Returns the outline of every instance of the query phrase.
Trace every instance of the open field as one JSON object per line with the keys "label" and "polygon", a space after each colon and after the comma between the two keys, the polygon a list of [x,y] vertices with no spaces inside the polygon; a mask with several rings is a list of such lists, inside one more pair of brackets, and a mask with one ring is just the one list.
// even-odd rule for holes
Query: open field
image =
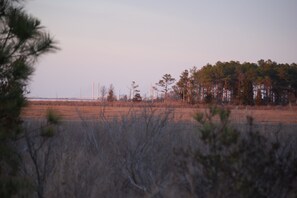
{"label": "open field", "polygon": [[[24,161],[22,168],[25,176],[30,178],[32,183],[37,183],[37,188],[46,197],[174,197],[212,197],[213,192],[227,195],[221,197],[233,197],[227,193],[233,193],[241,198],[245,191],[241,188],[231,188],[238,181],[242,181],[242,174],[252,179],[252,183],[264,186],[272,186],[263,193],[263,197],[296,197],[295,191],[297,172],[297,155],[296,151],[297,145],[297,107],[228,107],[231,111],[231,125],[226,125],[218,122],[218,125],[202,125],[192,119],[195,112],[207,112],[207,106],[187,106],[183,104],[147,103],[116,103],[48,101],[31,101],[22,113],[25,138],[18,142],[19,153]],[[211,149],[214,143],[206,143],[200,134],[211,126],[211,138],[215,138],[215,144],[221,147],[214,152],[220,155],[220,167],[218,176],[223,175],[217,184],[221,188],[212,189],[213,183],[207,171],[210,166],[217,167],[217,162],[204,164],[205,160],[212,159],[213,154]],[[59,124],[43,122],[48,109],[52,109],[58,112],[63,118],[63,122]],[[224,137],[232,137],[232,131],[240,137],[231,146],[224,141],[234,141]],[[257,123],[250,125],[246,124],[246,116],[252,116]],[[229,170],[238,173],[236,179],[229,177]],[[196,159],[199,153],[203,153],[203,158]],[[41,180],[37,175],[46,175]],[[256,187],[253,193],[259,193]],[[229,126],[235,129],[230,131]],[[236,155],[239,150],[241,155]]]}
{"label": "open field", "polygon": [[[205,160],[212,159],[211,143],[207,144],[199,133],[209,125],[197,125],[197,122],[191,122],[193,113],[206,111],[206,107],[194,108],[177,106],[165,107],[161,105],[150,106],[138,103],[133,106],[120,104],[99,105],[98,103],[78,102],[73,103],[57,102],[49,103],[31,103],[23,112],[25,138],[18,142],[18,147],[24,161],[22,169],[25,175],[38,185],[38,189],[42,189],[43,197],[174,197],[219,197],[212,196],[213,192],[227,195],[221,197],[247,197],[243,188],[233,188],[238,180],[242,181],[242,175],[246,175],[255,184],[269,187],[261,196],[275,198],[284,197],[288,198],[295,197],[297,170],[297,154],[296,111],[284,108],[276,109],[258,109],[232,108],[231,120],[238,123],[230,126],[238,129],[239,139],[231,145],[225,144],[226,136],[221,136],[227,133],[231,134],[232,130],[227,130],[229,126],[222,128],[223,124],[213,125],[210,138],[216,138],[215,144],[219,143],[220,149],[215,152],[220,154],[220,171],[217,175],[221,177],[216,189],[210,188],[213,184],[211,179],[206,172],[210,166],[215,168],[217,162],[204,164]],[[65,121],[57,125],[49,124],[48,128],[42,126],[47,124],[42,120],[48,108],[55,109],[63,116]],[[253,116],[260,124],[250,125],[238,122],[244,122],[247,115]],[[237,173],[237,180],[230,179],[228,170]],[[55,135],[50,138],[43,135],[48,131]],[[199,153],[203,153],[208,158],[197,158]],[[41,181],[38,177],[38,172],[45,176]],[[110,119],[120,115],[120,119]],[[237,196],[228,196],[232,192]],[[239,151],[241,155],[233,155]],[[252,193],[258,193],[256,188]],[[277,122],[287,123],[282,125]],[[231,167],[226,169],[222,167]]]}
{"label": "open field", "polygon": [[[164,112],[164,110],[169,109],[174,112],[175,119],[186,121],[190,121],[193,120],[193,115],[197,112],[205,112],[208,107],[202,106],[185,106],[174,104],[164,105],[164,103],[144,104],[146,103],[141,104],[123,103],[104,104],[97,102],[61,102],[35,101],[29,103],[22,113],[22,117],[25,119],[41,119],[45,116],[47,109],[52,109],[57,111],[62,116],[64,120],[73,120],[73,121],[82,119],[89,120],[97,120],[103,113],[106,118],[112,118],[125,115],[132,110],[141,112],[144,107],[151,108],[156,111],[160,112]],[[231,109],[231,114],[230,118],[233,123],[242,123],[246,121],[246,116],[252,116],[257,123],[272,123],[276,124],[280,123],[287,124],[297,124],[297,106],[289,107],[246,107],[230,106],[226,108]]]}

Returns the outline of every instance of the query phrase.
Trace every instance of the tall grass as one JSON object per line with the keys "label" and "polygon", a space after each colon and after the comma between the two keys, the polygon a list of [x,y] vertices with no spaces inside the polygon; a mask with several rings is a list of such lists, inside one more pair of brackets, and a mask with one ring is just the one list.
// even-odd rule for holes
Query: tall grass
{"label": "tall grass", "polygon": [[[54,136],[48,141],[43,143],[45,150],[40,150],[39,154],[40,165],[46,173],[43,183],[43,197],[50,197],[204,197],[210,197],[205,194],[203,175],[199,166],[189,151],[195,151],[203,147],[203,143],[199,134],[201,127],[198,123],[179,121],[175,118],[174,109],[170,108],[161,111],[146,105],[141,111],[132,109],[126,114],[114,118],[106,117],[104,106],[98,114],[98,120],[89,121],[81,115],[81,121],[65,121],[58,129]],[[278,137],[283,146],[290,142],[290,147],[281,147],[291,151],[296,149],[296,139],[295,126],[282,126]],[[29,177],[33,184],[37,186],[34,164],[28,153],[28,144],[21,142],[19,147],[23,152],[22,156],[26,163],[23,173]],[[278,131],[278,127],[270,126],[263,128],[258,125],[241,125],[229,125],[240,130],[244,133],[248,130],[261,130],[267,139],[276,137],[270,131]],[[38,126],[44,124],[37,121],[27,121],[23,124],[29,134]],[[34,139],[35,144],[42,143],[43,139]],[[46,156],[47,152],[49,145],[51,150],[50,155]],[[45,162],[51,166],[44,170]],[[182,156],[179,151],[184,151]],[[293,153],[296,159],[297,154]]]}

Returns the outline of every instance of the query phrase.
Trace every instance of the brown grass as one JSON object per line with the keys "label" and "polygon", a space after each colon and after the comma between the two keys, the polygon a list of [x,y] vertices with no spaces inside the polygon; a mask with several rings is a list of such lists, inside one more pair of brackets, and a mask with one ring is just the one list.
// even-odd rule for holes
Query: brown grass
{"label": "brown grass", "polygon": [[[33,160],[28,155],[29,145],[35,144],[34,157],[38,158],[38,169],[47,175],[42,184],[44,188],[44,197],[186,197],[203,196],[203,189],[200,180],[195,180],[198,169],[191,159],[181,158],[177,153],[181,148],[185,151],[190,148],[194,150],[203,146],[199,138],[197,122],[182,122],[191,120],[194,113],[198,111],[202,112],[207,111],[205,107],[195,108],[187,106],[183,107],[159,103],[153,106],[142,103],[121,105],[81,102],[66,103],[62,102],[31,102],[28,107],[24,109],[22,116],[25,118],[24,127],[27,133],[27,142],[19,142],[19,146],[22,156],[25,160],[23,173],[34,182],[38,181]],[[296,122],[296,111],[284,108],[274,109],[263,109],[236,107],[228,107],[232,110],[231,119],[236,122],[244,122],[247,115],[255,117],[256,121],[260,121],[265,124],[256,125],[251,128],[262,131],[266,138],[274,138],[273,134],[278,134],[279,129],[283,132],[278,137],[286,147],[296,151],[296,124],[287,124],[280,127],[276,124],[268,124],[264,122]],[[49,108],[56,110],[63,116],[65,121],[57,127],[52,138],[45,138],[38,136],[40,131],[35,129],[45,123],[42,119]],[[242,132],[247,132],[251,127],[241,123],[235,126]],[[185,162],[190,172],[186,172],[181,168]],[[47,148],[52,148],[50,155],[45,156]],[[51,162],[49,168],[43,168],[47,162]],[[175,122],[171,119],[175,119],[181,122]],[[193,191],[195,187],[199,191]],[[110,119],[116,117],[119,119]]]}
{"label": "brown grass", "polygon": [[[205,112],[207,108],[206,106],[195,106],[185,105],[181,103],[155,103],[151,104],[145,103],[132,103],[128,102],[124,103],[111,103],[89,102],[75,102],[71,101],[67,102],[55,101],[31,101],[21,114],[24,119],[41,119],[45,117],[47,109],[54,109],[62,116],[64,120],[80,120],[82,115],[84,119],[91,120],[97,120],[103,111],[106,118],[113,118],[125,115],[132,110],[141,112],[144,107],[150,107],[157,111],[162,112],[171,107],[174,112],[175,119],[186,121],[193,121],[193,115],[197,112]],[[252,116],[257,123],[272,123],[297,124],[297,107],[254,107],[232,106],[227,106],[231,111],[231,121],[237,123],[241,123],[246,121],[246,116]]]}

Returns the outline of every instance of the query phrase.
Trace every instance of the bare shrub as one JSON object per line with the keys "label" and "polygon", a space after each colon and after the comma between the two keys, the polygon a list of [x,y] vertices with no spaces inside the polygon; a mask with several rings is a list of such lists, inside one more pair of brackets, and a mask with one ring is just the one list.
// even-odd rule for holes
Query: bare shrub
{"label": "bare shrub", "polygon": [[[101,136],[101,140],[105,139],[104,143],[108,143],[104,146],[104,154],[109,158],[114,174],[118,177],[114,177],[114,184],[121,181],[118,187],[118,193],[123,193],[132,196],[154,195],[162,192],[163,188],[170,179],[174,162],[174,156],[172,152],[173,148],[178,144],[177,140],[178,130],[182,131],[179,125],[179,130],[174,124],[174,110],[169,108],[164,111],[159,111],[149,106],[144,108],[141,112],[131,109],[128,114],[116,119],[109,120],[104,117],[104,112],[100,113],[99,127],[99,131],[104,137]],[[95,148],[100,143],[91,139]],[[112,177],[109,179],[112,181]]]}
{"label": "bare shrub", "polygon": [[[30,133],[30,142],[35,145],[44,144],[43,149],[38,150],[39,155],[39,166],[46,165],[43,163],[47,161],[46,178],[42,184],[43,196],[48,197],[136,197],[162,195],[167,194],[169,187],[173,180],[174,174],[174,157],[173,148],[182,146],[187,140],[183,135],[187,131],[192,132],[191,125],[174,122],[174,109],[159,110],[148,106],[139,111],[139,108],[131,108],[128,114],[113,118],[104,116],[105,107],[103,107],[98,120],[93,121],[85,120],[81,114],[81,121],[77,122],[73,121],[63,123],[60,130],[63,131],[56,135],[45,144],[40,140],[34,139],[33,133]],[[28,176],[32,178],[36,178],[36,172],[28,149],[23,154],[27,162],[25,169]],[[44,123],[28,121],[27,127],[29,131],[39,125],[43,125]],[[46,158],[48,148],[51,149],[49,157]]]}
{"label": "bare shrub", "polygon": [[24,130],[23,137],[20,137],[20,142],[17,144],[21,146],[20,147],[19,152],[21,156],[24,163],[22,163],[20,168],[24,177],[28,178],[32,185],[32,190],[36,192],[36,196],[40,198],[45,196],[45,192],[47,181],[50,176],[54,171],[58,153],[54,151],[56,146],[55,142],[55,138],[57,138],[57,134],[60,130],[59,128],[59,124],[61,120],[60,116],[54,111],[49,109],[46,116],[46,121],[34,122],[26,122],[23,128]]}

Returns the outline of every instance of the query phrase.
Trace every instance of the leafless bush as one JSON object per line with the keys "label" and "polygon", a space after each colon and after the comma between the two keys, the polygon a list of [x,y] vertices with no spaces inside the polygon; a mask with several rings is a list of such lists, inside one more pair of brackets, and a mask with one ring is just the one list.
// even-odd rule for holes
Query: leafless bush
{"label": "leafless bush", "polygon": [[58,114],[52,110],[48,110],[47,114],[46,121],[34,122],[26,122],[23,128],[24,130],[23,137],[20,137],[19,141],[20,151],[21,157],[23,158],[21,166],[21,170],[23,175],[28,178],[32,185],[32,189],[36,192],[36,196],[40,198],[45,197],[45,192],[47,181],[50,176],[55,170],[55,166],[58,154],[58,152],[54,152],[56,146],[56,142],[57,134],[60,130],[58,125],[60,121],[60,118]]}
{"label": "leafless bush", "polygon": [[[38,167],[47,167],[41,170],[46,173],[46,178],[42,182],[42,192],[45,197],[139,197],[148,197],[168,194],[170,186],[174,178],[174,159],[173,148],[182,146],[184,142],[189,141],[184,134],[192,132],[191,126],[181,123],[174,122],[174,109],[168,108],[159,110],[150,106],[146,107],[141,110],[132,107],[127,114],[112,118],[105,115],[105,107],[102,105],[102,110],[99,114],[98,120],[91,121],[86,119],[81,114],[81,121],[64,122],[61,129],[62,132],[49,141],[45,143],[41,140],[34,139],[33,133],[30,133],[30,138],[26,139],[28,144],[24,153],[24,157],[28,163],[24,169],[29,177],[36,178],[35,163],[27,147],[33,143],[35,149],[39,154]],[[37,125],[42,125],[43,123],[28,121],[27,128],[31,130]],[[44,149],[38,149],[42,143]]]}
{"label": "leafless bush", "polygon": [[[162,193],[171,179],[174,166],[174,161],[173,148],[179,144],[178,137],[184,128],[180,125],[174,124],[174,110],[169,108],[164,111],[159,111],[151,107],[145,107],[141,112],[131,109],[126,115],[111,120],[105,117],[104,108],[100,114],[97,132],[99,132],[99,139],[93,136],[88,136],[88,141],[98,153],[97,154],[99,158],[108,158],[113,174],[108,181],[118,185],[118,189],[114,188],[113,191],[123,196],[123,193],[132,196],[142,196],[147,195],[151,196]],[[85,128],[89,126],[84,121]],[[101,148],[97,148],[101,143]]]}

